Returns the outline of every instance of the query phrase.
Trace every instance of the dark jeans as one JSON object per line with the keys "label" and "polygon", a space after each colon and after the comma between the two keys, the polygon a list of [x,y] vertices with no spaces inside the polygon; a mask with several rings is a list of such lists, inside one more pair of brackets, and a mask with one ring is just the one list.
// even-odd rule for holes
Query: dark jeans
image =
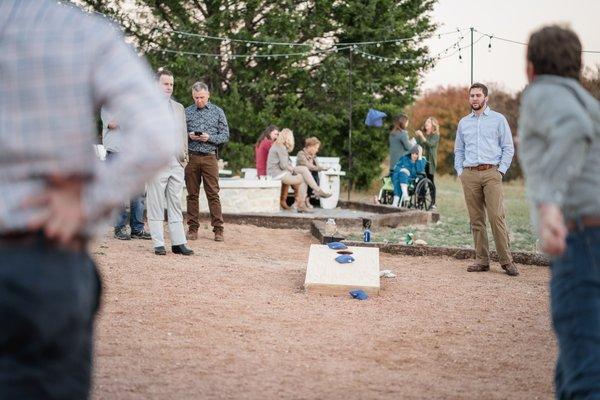
{"label": "dark jeans", "polygon": [[[318,186],[320,184],[319,177],[319,171],[310,171],[314,179]],[[311,197],[310,198],[314,197],[314,191],[309,185],[307,188],[307,197]]]}
{"label": "dark jeans", "polygon": [[[118,213],[116,221],[114,226],[116,230],[122,229],[129,223],[132,232],[138,233],[144,231],[144,212],[145,208],[144,197],[143,195],[134,196],[130,201],[129,213],[126,207],[123,207]],[[113,152],[107,152],[107,161],[110,161],[117,154]]]}
{"label": "dark jeans", "polygon": [[585,228],[570,233],[567,239],[567,248],[564,254],[552,260],[551,297],[551,304],[553,325],[558,339],[559,353],[556,370],[556,399],[600,399],[600,228]]}
{"label": "dark jeans", "polygon": [[[435,177],[433,173],[431,171],[429,161],[426,165],[426,175],[429,180],[435,185],[435,180],[434,182]],[[436,191],[435,189],[432,193],[432,205],[435,205],[436,201]]]}
{"label": "dark jeans", "polygon": [[84,399],[88,397],[90,388],[92,360],[93,323],[100,296],[100,282],[94,263],[86,252],[61,250],[50,244],[41,236],[24,243],[0,242],[0,399]]}
{"label": "dark jeans", "polygon": [[188,194],[186,198],[187,202],[187,223],[190,231],[197,231],[199,227],[199,192],[202,181],[207,199],[213,231],[223,231],[223,221],[221,205],[219,195],[219,175],[217,158],[215,154],[207,155],[201,155],[189,154],[189,162],[185,168],[185,183]]}

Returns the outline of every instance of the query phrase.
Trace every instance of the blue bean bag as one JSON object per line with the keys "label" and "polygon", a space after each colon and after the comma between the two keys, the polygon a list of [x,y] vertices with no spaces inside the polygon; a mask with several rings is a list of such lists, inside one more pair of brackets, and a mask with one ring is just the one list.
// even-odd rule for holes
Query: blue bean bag
{"label": "blue bean bag", "polygon": [[338,250],[347,249],[347,247],[344,243],[338,242],[331,242],[326,245],[331,249]]}
{"label": "blue bean bag", "polygon": [[335,260],[339,263],[345,264],[346,263],[351,263],[355,261],[355,259],[350,255],[341,255],[335,258]]}
{"label": "blue bean bag", "polygon": [[355,299],[361,300],[365,300],[369,298],[368,297],[367,293],[362,290],[358,289],[360,290],[354,290],[349,292],[350,295]]}

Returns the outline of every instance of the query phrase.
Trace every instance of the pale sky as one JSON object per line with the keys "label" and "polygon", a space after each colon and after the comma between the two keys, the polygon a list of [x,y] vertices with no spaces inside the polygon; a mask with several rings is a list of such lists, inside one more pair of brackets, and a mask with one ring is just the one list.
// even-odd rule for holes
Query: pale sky
{"label": "pale sky", "polygon": [[[568,23],[580,37],[584,50],[600,50],[600,0],[593,0],[438,0],[432,14],[433,20],[439,24],[438,32],[446,32],[461,28],[473,27],[479,31],[526,43],[530,33],[541,26],[551,23]],[[505,89],[512,92],[520,90],[526,85],[525,68],[525,46],[492,39],[492,52],[488,51],[489,40],[486,36],[474,46],[474,80],[488,84],[496,83]],[[458,54],[450,58],[438,61],[436,66],[425,75],[422,88],[426,90],[442,85],[470,85],[470,47],[461,51],[463,62],[459,61]],[[437,54],[458,40],[459,35],[447,35],[440,38],[436,36],[427,41],[431,54]],[[593,66],[600,64],[600,54],[585,54],[584,65]],[[465,31],[461,46],[468,46],[470,42],[470,33]],[[474,32],[474,40],[481,34]]]}

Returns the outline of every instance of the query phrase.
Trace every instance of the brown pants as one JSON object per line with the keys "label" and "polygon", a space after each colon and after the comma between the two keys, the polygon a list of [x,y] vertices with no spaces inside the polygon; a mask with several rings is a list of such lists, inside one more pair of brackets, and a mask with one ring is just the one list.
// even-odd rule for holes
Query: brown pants
{"label": "brown pants", "polygon": [[489,266],[489,248],[485,217],[486,212],[492,231],[500,263],[504,265],[512,262],[503,201],[502,176],[496,167],[482,171],[470,170],[465,168],[460,177],[467,207],[473,236],[476,254],[476,263]]}
{"label": "brown pants", "polygon": [[216,155],[198,155],[190,154],[190,158],[189,162],[185,168],[185,181],[188,194],[186,199],[187,203],[188,229],[191,231],[197,231],[199,227],[199,191],[202,180],[204,184],[204,189],[208,202],[211,219],[211,223],[214,232],[223,230],[223,220],[219,195],[219,182],[218,165]]}

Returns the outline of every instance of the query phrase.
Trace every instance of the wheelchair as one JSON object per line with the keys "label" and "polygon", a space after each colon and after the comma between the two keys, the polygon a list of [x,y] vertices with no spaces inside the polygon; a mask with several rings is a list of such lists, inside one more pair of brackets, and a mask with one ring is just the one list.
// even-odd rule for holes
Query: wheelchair
{"label": "wheelchair", "polygon": [[[421,210],[429,211],[434,204],[435,194],[436,189],[434,184],[431,180],[427,178],[426,174],[422,173],[416,176],[416,178],[409,182],[408,187],[409,200],[408,207]],[[382,177],[382,186],[379,192],[378,199],[380,204],[392,205],[394,195],[393,184],[391,176]]]}

